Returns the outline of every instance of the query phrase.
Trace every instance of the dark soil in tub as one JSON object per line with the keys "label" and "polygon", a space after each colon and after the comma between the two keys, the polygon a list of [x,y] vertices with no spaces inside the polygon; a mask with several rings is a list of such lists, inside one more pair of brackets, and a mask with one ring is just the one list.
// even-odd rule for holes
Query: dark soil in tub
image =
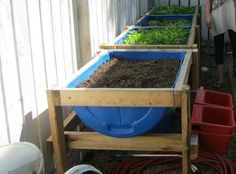
{"label": "dark soil in tub", "polygon": [[168,88],[172,87],[176,78],[176,74],[180,65],[180,61],[178,60],[168,58],[163,60],[138,60],[132,61],[119,59],[115,58],[111,58],[111,60],[103,64],[91,75],[89,79],[80,84],[78,87],[95,88]]}

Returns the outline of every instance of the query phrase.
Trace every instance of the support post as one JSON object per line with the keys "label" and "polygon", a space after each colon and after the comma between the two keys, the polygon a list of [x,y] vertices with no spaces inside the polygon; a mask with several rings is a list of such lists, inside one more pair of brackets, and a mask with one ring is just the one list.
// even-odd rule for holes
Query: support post
{"label": "support post", "polygon": [[184,86],[182,92],[182,105],[181,109],[182,119],[182,143],[183,147],[182,152],[182,173],[185,174],[190,174],[190,137],[189,115],[190,111],[189,99],[190,93],[189,95],[190,91],[189,86]]}
{"label": "support post", "polygon": [[199,58],[201,55],[201,37],[200,26],[198,25],[195,26],[196,40],[198,50]]}
{"label": "support post", "polygon": [[56,173],[58,174],[62,174],[68,169],[68,165],[66,159],[66,149],[64,133],[63,126],[63,120],[61,112],[60,114],[55,105],[56,96],[56,92],[54,91],[49,90],[47,91],[48,105],[48,109],[50,122],[51,132],[53,142],[53,146],[55,155],[55,159]]}
{"label": "support post", "polygon": [[199,53],[197,52],[192,52],[192,63],[193,61],[192,66],[191,72],[192,80],[192,89],[196,90],[197,88],[198,90],[200,78],[200,68],[199,57]]}

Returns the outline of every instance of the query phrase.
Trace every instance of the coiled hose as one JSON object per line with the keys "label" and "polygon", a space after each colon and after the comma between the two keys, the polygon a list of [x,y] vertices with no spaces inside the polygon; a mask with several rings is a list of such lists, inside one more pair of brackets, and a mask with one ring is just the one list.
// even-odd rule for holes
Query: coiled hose
{"label": "coiled hose", "polygon": [[[131,158],[124,160],[116,166],[113,169],[111,173],[114,174],[140,174],[146,169],[150,167],[166,164],[172,164],[171,166],[167,168],[157,172],[154,174],[164,174],[171,171],[181,170],[182,162],[182,161],[181,157],[134,157],[136,158]],[[202,164],[203,164],[210,167],[215,170],[216,174],[236,174],[236,163],[228,159],[225,155],[221,154],[215,154],[204,152],[199,152],[198,158],[192,162],[193,165]]]}

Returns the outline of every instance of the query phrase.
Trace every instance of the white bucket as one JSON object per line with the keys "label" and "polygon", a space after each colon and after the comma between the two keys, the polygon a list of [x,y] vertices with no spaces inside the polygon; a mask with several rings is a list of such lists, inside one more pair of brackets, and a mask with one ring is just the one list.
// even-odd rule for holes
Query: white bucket
{"label": "white bucket", "polygon": [[102,174],[99,170],[94,167],[90,165],[82,164],[83,165],[79,165],[75,166],[67,171],[65,174],[82,174],[86,172],[94,172],[94,174],[96,173],[97,174]]}
{"label": "white bucket", "polygon": [[0,173],[3,174],[25,174],[38,173],[36,174],[42,173],[43,169],[43,155],[39,148],[35,145],[31,143],[25,142],[21,142],[17,143],[14,143],[2,146],[0,146]]}

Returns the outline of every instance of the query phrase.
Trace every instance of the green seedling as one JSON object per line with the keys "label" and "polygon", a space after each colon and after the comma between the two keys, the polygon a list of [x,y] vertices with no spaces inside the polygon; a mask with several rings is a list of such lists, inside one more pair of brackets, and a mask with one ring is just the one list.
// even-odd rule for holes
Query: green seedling
{"label": "green seedling", "polygon": [[151,14],[154,15],[160,15],[175,14],[193,14],[194,12],[194,7],[177,6],[174,5],[170,6],[165,6],[157,7],[153,10]]}
{"label": "green seedling", "polygon": [[189,32],[187,31],[182,27],[164,27],[166,28],[151,29],[147,29],[141,28],[134,31],[127,36],[123,43],[125,44],[136,45],[154,45],[158,44],[169,45],[175,45],[186,44]]}
{"label": "green seedling", "polygon": [[181,26],[186,26],[189,22],[189,21],[184,19],[180,19],[178,20],[152,20],[145,25],[148,26],[178,26],[176,27]]}

